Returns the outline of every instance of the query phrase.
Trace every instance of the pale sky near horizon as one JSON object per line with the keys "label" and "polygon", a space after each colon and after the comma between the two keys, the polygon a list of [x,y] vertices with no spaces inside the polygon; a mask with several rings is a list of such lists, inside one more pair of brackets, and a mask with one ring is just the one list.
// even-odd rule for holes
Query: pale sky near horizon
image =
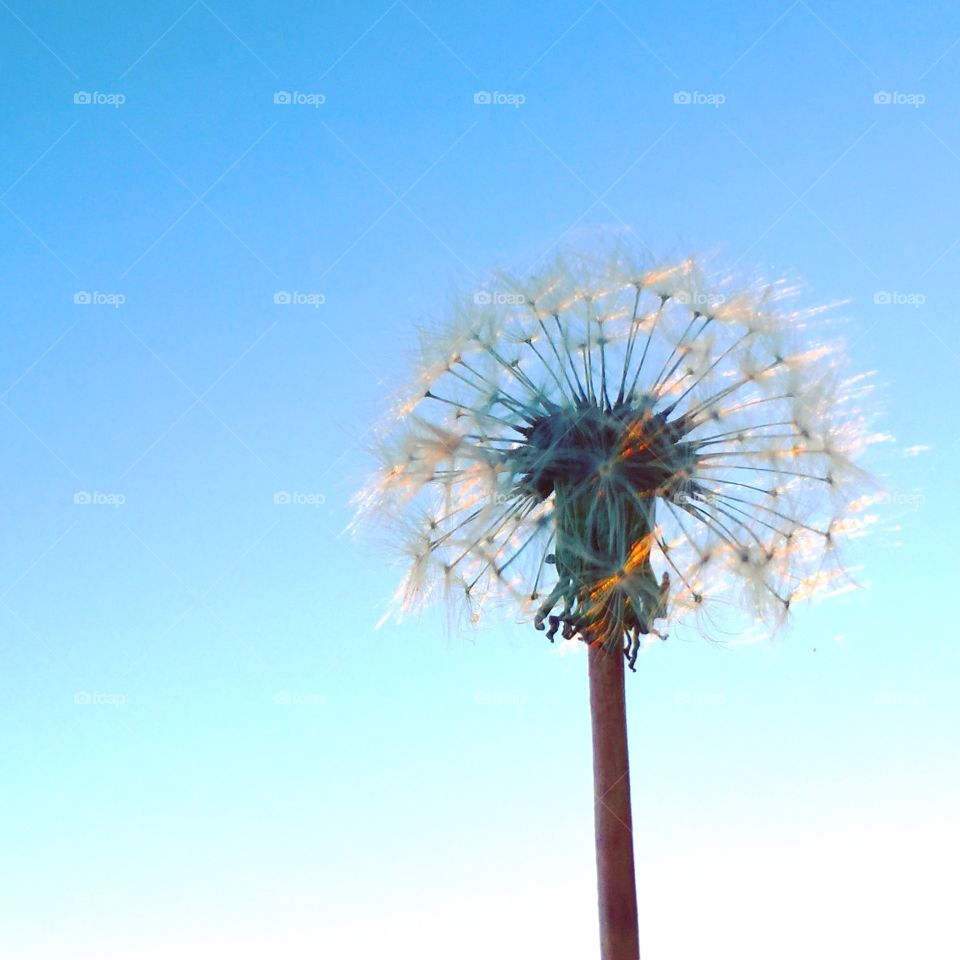
{"label": "pale sky near horizon", "polygon": [[391,384],[404,375],[416,323],[441,321],[448,297],[499,265],[523,267],[562,239],[627,228],[664,256],[701,251],[733,269],[804,278],[808,303],[836,303],[855,369],[873,372],[875,427],[892,438],[869,455],[884,490],[874,535],[853,545],[849,560],[864,588],[801,611],[778,643],[725,648],[694,642],[653,646],[627,679],[642,950],[645,960],[960,957],[952,894],[960,855],[957,666],[952,465],[958,466],[955,390],[960,348],[954,285],[960,264],[960,10],[947,4],[760,2],[733,10],[699,2],[637,6],[611,0],[463,7],[403,0],[349,4],[172,2],[57,5],[0,1],[4,149],[0,153],[0,245],[6,306],[0,362],[0,517],[0,954],[19,960],[308,957],[597,957],[586,659],[505,618],[465,637],[446,635],[440,613],[375,630],[399,574],[383,547],[346,535],[352,496],[373,464],[365,450]]}

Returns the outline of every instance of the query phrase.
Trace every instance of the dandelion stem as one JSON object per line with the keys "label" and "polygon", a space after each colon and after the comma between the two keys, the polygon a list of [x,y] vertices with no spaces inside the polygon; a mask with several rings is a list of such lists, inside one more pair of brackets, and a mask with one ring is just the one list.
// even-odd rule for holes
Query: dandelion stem
{"label": "dandelion stem", "polygon": [[589,647],[588,660],[595,799],[594,803],[601,956],[604,960],[636,960],[639,956],[639,945],[633,844],[624,680],[624,658],[619,651],[611,656],[596,642]]}

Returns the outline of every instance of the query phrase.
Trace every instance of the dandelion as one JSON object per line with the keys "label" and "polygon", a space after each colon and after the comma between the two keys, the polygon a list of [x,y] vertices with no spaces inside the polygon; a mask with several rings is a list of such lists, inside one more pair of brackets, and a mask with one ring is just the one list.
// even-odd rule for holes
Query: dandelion
{"label": "dandelion", "polygon": [[863,381],[844,378],[839,349],[808,342],[813,312],[789,306],[794,291],[781,282],[735,285],[728,277],[709,280],[695,258],[655,267],[617,251],[600,257],[570,254],[533,278],[498,277],[496,287],[455,304],[453,323],[440,335],[424,338],[415,386],[400,402],[398,422],[385,447],[382,469],[365,495],[367,505],[412,523],[406,550],[411,563],[398,597],[402,609],[415,608],[441,594],[463,606],[475,622],[489,601],[505,600],[552,640],[583,641],[589,648],[597,800],[596,813],[604,957],[630,956],[636,933],[623,697],[623,665],[634,669],[641,649],[686,628],[716,638],[740,621],[775,631],[799,600],[836,590],[843,573],[836,554],[862,477],[855,463],[867,436],[855,403]]}
{"label": "dandelion", "polygon": [[775,627],[799,597],[840,575],[835,551],[858,472],[851,460],[863,445],[862,420],[852,408],[834,349],[800,345],[811,314],[781,308],[791,290],[777,283],[727,291],[727,283],[708,287],[695,260],[647,271],[616,258],[600,263],[581,257],[527,281],[503,278],[506,294],[478,296],[458,305],[451,329],[425,343],[415,390],[401,406],[401,428],[367,497],[385,509],[401,507],[417,517],[407,549],[412,562],[399,599],[406,610],[423,602],[441,585],[476,613],[495,596],[519,602],[538,629],[624,652],[632,668],[645,638],[666,636],[666,625],[696,618],[704,626],[719,626],[710,609],[733,605]]}

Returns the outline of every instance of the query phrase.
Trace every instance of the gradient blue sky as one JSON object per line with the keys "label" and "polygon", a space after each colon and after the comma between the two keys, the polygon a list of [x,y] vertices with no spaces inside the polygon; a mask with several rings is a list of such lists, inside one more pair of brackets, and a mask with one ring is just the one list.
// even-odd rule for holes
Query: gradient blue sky
{"label": "gradient blue sky", "polygon": [[[398,572],[381,549],[343,534],[386,388],[404,373],[414,323],[441,317],[448,294],[500,263],[523,268],[561,238],[627,226],[664,254],[706,251],[734,267],[807,278],[810,302],[840,301],[855,365],[876,372],[878,427],[896,437],[871,457],[888,490],[874,537],[850,556],[867,589],[800,612],[781,644],[725,650],[698,643],[654,647],[628,682],[642,944],[649,959],[960,956],[951,890],[958,856],[957,677],[954,489],[960,245],[960,9],[942,4],[762,2],[733,9],[696,1],[638,7],[609,0],[459,7],[437,3],[119,3],[59,5],[0,0],[4,148],[0,157],[0,243],[5,304],[0,369],[2,548],[0,559],[0,953],[15,958],[505,957],[597,955],[585,657],[561,655],[530,628],[503,622],[469,638],[446,638],[439,615],[374,631]],[[522,105],[474,103],[477,91],[523,96]],[[316,95],[325,102],[275,104],[278,91]],[[274,304],[282,290],[324,302]]]}

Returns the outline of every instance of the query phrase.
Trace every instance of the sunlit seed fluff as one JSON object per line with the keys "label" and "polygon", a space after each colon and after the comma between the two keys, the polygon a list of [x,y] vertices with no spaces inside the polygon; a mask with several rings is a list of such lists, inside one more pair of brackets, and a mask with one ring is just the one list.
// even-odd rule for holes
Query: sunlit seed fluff
{"label": "sunlit seed fluff", "polygon": [[410,571],[399,595],[404,608],[434,595],[436,586],[465,601],[474,620],[485,598],[513,599],[552,640],[557,633],[626,654],[632,668],[643,637],[666,637],[671,624],[694,614],[709,634],[714,611],[733,604],[771,628],[781,622],[796,601],[837,586],[837,540],[848,530],[847,505],[861,494],[855,459],[866,442],[862,419],[846,395],[838,349],[805,341],[809,316],[784,307],[791,292],[781,284],[757,284],[735,289],[723,279],[708,283],[695,259],[646,269],[620,253],[599,260],[573,254],[531,278],[498,277],[500,296],[461,300],[447,331],[424,342],[415,385],[400,405],[379,473],[363,498],[367,507],[408,518]]}

